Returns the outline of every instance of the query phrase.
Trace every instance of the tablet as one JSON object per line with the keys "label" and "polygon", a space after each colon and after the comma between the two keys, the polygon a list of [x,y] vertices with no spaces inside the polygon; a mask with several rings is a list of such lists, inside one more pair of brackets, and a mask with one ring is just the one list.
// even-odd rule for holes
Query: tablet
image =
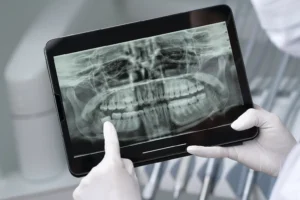
{"label": "tablet", "polygon": [[253,128],[245,131],[237,132],[231,129],[230,124],[248,109],[253,106],[242,57],[232,12],[228,6],[222,5],[139,22],[53,39],[46,44],[45,54],[62,131],[70,169],[71,173],[75,176],[82,176],[86,174],[96,165],[100,162],[104,155],[103,125],[104,121],[111,121],[116,127],[120,143],[122,157],[131,159],[135,166],[143,165],[188,155],[186,148],[190,145],[228,145],[256,138],[259,129]]}

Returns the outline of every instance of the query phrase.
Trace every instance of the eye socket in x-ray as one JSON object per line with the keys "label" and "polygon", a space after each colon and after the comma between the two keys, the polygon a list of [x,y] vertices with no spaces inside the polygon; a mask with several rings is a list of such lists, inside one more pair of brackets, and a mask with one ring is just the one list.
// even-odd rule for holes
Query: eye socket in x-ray
{"label": "eye socket in x-ray", "polygon": [[87,50],[58,56],[54,58],[70,136],[72,140],[78,143],[103,141],[103,122],[110,121],[114,124],[117,130],[121,146],[130,145],[174,135],[183,134],[195,127],[205,120],[219,116],[232,107],[244,104],[240,89],[228,34],[225,22],[214,24],[117,44]]}

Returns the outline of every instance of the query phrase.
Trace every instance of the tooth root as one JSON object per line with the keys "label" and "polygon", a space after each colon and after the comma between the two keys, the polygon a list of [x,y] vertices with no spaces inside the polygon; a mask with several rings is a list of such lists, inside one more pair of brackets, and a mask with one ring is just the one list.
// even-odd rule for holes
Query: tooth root
{"label": "tooth root", "polygon": [[140,119],[136,116],[137,117],[133,117],[132,120],[133,130],[138,130],[140,126]]}
{"label": "tooth root", "polygon": [[108,100],[108,106],[107,106],[109,110],[116,110],[117,106],[116,105],[116,100],[117,100],[116,96],[114,96]]}
{"label": "tooth root", "polygon": [[187,111],[188,115],[192,115],[195,111],[196,112],[198,113],[199,109],[198,108],[195,104],[191,104],[193,105],[188,106]]}
{"label": "tooth root", "polygon": [[169,111],[167,105],[168,104],[164,104],[163,106],[162,104],[163,115],[164,113],[164,118],[166,119],[167,127],[171,128],[170,124],[170,120]]}
{"label": "tooth root", "polygon": [[151,123],[149,123],[149,122],[145,115],[144,111],[139,111],[139,115],[141,120],[142,120],[144,127],[145,130],[148,138],[152,138],[150,137],[153,131],[153,129]]}
{"label": "tooth root", "polygon": [[154,95],[153,88],[153,84],[149,84],[147,90],[148,96],[148,100],[150,103],[154,101]]}
{"label": "tooth root", "polygon": [[160,120],[157,110],[154,108],[153,108],[151,113],[152,115],[152,117],[155,121],[156,122],[155,124],[158,128],[160,125]]}
{"label": "tooth root", "polygon": [[167,100],[171,98],[170,87],[169,81],[165,81],[163,84],[164,91],[163,98]]}
{"label": "tooth root", "polygon": [[156,108],[159,121],[160,121],[160,125],[161,123],[162,125],[165,124],[165,119],[163,113],[162,107],[161,106],[157,106]]}
{"label": "tooth root", "polygon": [[162,106],[158,106],[157,108],[160,122],[161,125],[165,127],[169,128],[168,124],[169,124],[166,117],[164,113],[163,107]]}
{"label": "tooth root", "polygon": [[151,91],[153,95],[153,100],[156,101],[160,100],[160,85],[157,83],[153,83],[153,85],[151,87]]}
{"label": "tooth root", "polygon": [[120,127],[122,131],[127,132],[128,132],[129,126],[130,126],[128,122],[130,120],[128,119],[124,119],[120,120],[121,127],[120,125]]}
{"label": "tooth root", "polygon": [[102,121],[96,120],[95,121],[92,125],[92,132],[96,133],[98,137],[102,137],[99,139],[103,139],[102,134],[99,134],[103,132],[103,123],[100,122]]}
{"label": "tooth root", "polygon": [[145,111],[145,115],[148,119],[149,121],[153,123],[154,127],[157,127],[159,123],[158,120],[157,113],[156,115],[156,110],[153,108],[149,108],[151,109],[146,109]]}
{"label": "tooth root", "polygon": [[152,118],[150,111],[150,109],[144,109],[143,116],[145,120],[146,124],[145,125],[148,138],[153,138],[153,135],[155,134],[154,130],[155,132],[155,125],[154,125],[155,123]]}
{"label": "tooth root", "polygon": [[186,80],[182,80],[181,84],[180,85],[180,89],[181,95],[187,95],[188,94],[187,81]]}
{"label": "tooth root", "polygon": [[116,102],[116,108],[119,110],[126,108],[125,107],[124,103],[122,98],[121,98],[119,93],[117,93],[116,96],[116,100],[117,104]]}
{"label": "tooth root", "polygon": [[[120,118],[119,120],[114,120],[113,124],[114,124],[117,131],[118,132],[122,132],[123,130],[123,122]],[[121,134],[119,137],[119,140],[122,140],[123,139]]]}
{"label": "tooth root", "polygon": [[148,103],[152,103],[154,99],[153,100],[153,95],[151,91],[148,91],[148,98],[147,99]]}
{"label": "tooth root", "polygon": [[213,110],[215,111],[219,110],[220,103],[218,97],[215,96],[217,95],[213,92],[214,93],[211,93],[209,97],[210,99],[210,104]]}
{"label": "tooth root", "polygon": [[142,95],[139,87],[138,89],[137,87],[136,92],[136,98],[138,102],[138,103],[140,106],[143,105],[144,101],[143,102]]}
{"label": "tooth root", "polygon": [[138,129],[140,125],[139,123],[139,119],[137,118],[130,118],[122,120],[124,121],[125,124],[126,122],[126,130],[127,132],[134,131]]}
{"label": "tooth root", "polygon": [[162,90],[164,90],[163,86],[159,85],[161,86],[158,86],[158,92],[159,100],[164,100],[164,91]]}

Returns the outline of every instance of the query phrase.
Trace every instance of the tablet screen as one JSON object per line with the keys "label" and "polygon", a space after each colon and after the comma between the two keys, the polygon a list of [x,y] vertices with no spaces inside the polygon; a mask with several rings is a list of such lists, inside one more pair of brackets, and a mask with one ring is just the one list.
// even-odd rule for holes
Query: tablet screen
{"label": "tablet screen", "polygon": [[229,125],[226,120],[215,123],[207,123],[224,114],[232,106],[243,105],[243,99],[239,84],[227,29],[226,21],[199,27],[150,37],[57,56],[54,59],[67,123],[75,157],[103,151],[103,134],[103,122],[110,121],[114,124],[117,130],[121,147],[129,146],[182,134],[187,134],[216,126]]}

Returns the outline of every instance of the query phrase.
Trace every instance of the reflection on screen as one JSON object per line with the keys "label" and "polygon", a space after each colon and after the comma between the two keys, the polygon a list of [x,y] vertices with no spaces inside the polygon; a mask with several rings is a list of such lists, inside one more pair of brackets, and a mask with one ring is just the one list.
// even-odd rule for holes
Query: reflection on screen
{"label": "reflection on screen", "polygon": [[220,115],[227,109],[243,103],[229,39],[225,22],[166,34],[78,52],[55,57],[55,63],[63,100],[66,117],[71,139],[79,143],[88,142],[92,144],[103,139],[103,122],[110,121],[114,124],[117,130],[121,144],[128,145],[172,135],[181,134],[209,118]]}

